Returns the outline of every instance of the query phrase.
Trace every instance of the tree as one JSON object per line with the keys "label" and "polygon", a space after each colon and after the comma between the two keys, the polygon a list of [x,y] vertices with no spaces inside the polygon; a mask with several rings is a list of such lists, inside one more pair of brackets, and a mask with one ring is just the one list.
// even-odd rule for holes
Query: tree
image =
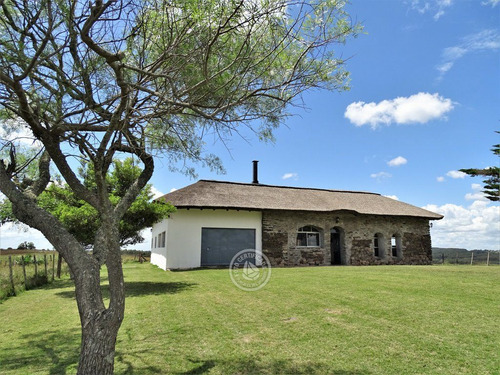
{"label": "tree", "polygon": [[[154,172],[154,156],[166,155],[171,168],[186,163],[185,173],[193,173],[191,162],[201,163],[217,170],[222,168],[219,158],[207,152],[204,145],[206,135],[224,140],[247,129],[262,139],[272,139],[274,130],[287,117],[290,106],[301,105],[301,94],[307,89],[322,88],[341,91],[347,89],[348,77],[343,60],[335,55],[334,46],[357,34],[361,29],[344,10],[345,2],[340,0],[307,1],[261,0],[40,0],[32,1],[0,0],[0,106],[2,118],[20,122],[41,144],[41,153],[28,164],[37,166],[36,178],[28,181],[18,178],[26,166],[17,164],[12,146],[9,160],[0,164],[0,189],[11,202],[14,215],[22,222],[41,231],[66,260],[74,277],[76,298],[82,327],[82,338],[78,374],[109,374],[113,372],[115,342],[124,314],[125,296],[120,251],[119,224]],[[53,215],[39,204],[39,198],[50,182],[50,165],[55,167],[77,198],[85,202],[97,212],[100,226],[95,234],[92,253]],[[129,185],[117,201],[110,200],[108,175],[113,159],[134,156],[140,162],[141,172]],[[93,189],[78,177],[76,160],[84,160],[92,166]],[[106,265],[109,284],[109,306],[105,307],[100,287],[100,265]]]}
{"label": "tree", "polygon": [[[473,177],[479,176],[488,177],[483,181],[484,185],[484,189],[483,191],[488,199],[492,201],[500,201],[500,166],[494,166],[482,169],[473,168],[465,169],[460,169],[460,171],[469,175]],[[500,144],[495,144],[491,150],[494,154],[500,157]],[[498,131],[495,133],[500,133]]]}
{"label": "tree", "polygon": [[[61,184],[53,183],[39,197],[37,202],[40,207],[45,209],[59,220],[69,232],[84,246],[91,248],[95,240],[95,235],[101,225],[98,212],[86,202],[78,198],[67,184]],[[166,204],[158,204],[151,201],[153,196],[151,192],[152,185],[148,184],[141,191],[134,202],[124,215],[119,224],[119,231],[120,245],[124,246],[136,244],[145,240],[141,235],[141,231],[166,217],[175,210],[173,206]],[[141,169],[135,165],[133,158],[129,158],[123,161],[117,159],[113,163],[113,167],[107,178],[110,202],[118,202],[124,195],[128,186],[139,176]],[[84,185],[91,189],[95,189],[93,178],[92,164],[86,163],[80,171],[80,175]],[[4,201],[0,206],[0,222],[18,222],[12,212],[12,207],[9,201]]]}
{"label": "tree", "polygon": [[33,242],[32,242],[25,241],[20,244],[19,244],[17,249],[28,250],[34,250],[36,248]]}

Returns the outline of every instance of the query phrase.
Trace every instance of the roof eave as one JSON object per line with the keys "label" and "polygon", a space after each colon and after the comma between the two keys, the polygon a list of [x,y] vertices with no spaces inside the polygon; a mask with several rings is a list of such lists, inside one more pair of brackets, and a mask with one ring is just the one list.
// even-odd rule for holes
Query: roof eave
{"label": "roof eave", "polygon": [[219,210],[226,210],[247,211],[288,211],[311,212],[336,213],[351,213],[355,215],[363,215],[384,216],[403,217],[407,217],[422,218],[430,220],[440,220],[445,217],[442,215],[430,216],[432,215],[416,215],[402,214],[380,213],[365,213],[354,210],[345,209],[329,210],[315,210],[297,209],[289,208],[291,209],[283,208],[278,209],[272,208],[247,207],[235,206],[227,206],[185,205],[175,205],[171,203],[173,205],[178,209],[182,209]]}

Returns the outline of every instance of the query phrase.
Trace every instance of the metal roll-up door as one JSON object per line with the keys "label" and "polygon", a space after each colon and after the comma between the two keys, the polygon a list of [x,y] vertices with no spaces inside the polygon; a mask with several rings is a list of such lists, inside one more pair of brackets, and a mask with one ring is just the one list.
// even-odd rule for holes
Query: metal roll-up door
{"label": "metal roll-up door", "polygon": [[201,266],[218,266],[229,265],[235,254],[242,250],[253,249],[255,250],[255,229],[223,228],[202,228],[201,262]]}

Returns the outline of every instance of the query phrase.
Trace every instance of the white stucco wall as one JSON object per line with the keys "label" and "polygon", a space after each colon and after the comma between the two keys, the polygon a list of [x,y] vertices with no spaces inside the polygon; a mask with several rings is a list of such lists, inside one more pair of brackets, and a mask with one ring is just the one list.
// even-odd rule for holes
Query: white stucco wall
{"label": "white stucco wall", "polygon": [[[152,230],[151,258],[150,262],[155,265],[162,269],[167,270],[167,257],[166,247],[159,247],[158,244],[155,248],[155,241],[160,233],[164,231],[168,234],[168,229],[169,219],[165,219],[160,222],[153,225]],[[167,241],[164,242],[167,243]]]}
{"label": "white stucco wall", "polygon": [[[249,211],[198,209],[178,209],[170,218],[154,225],[152,230],[153,246],[151,253],[151,263],[152,263],[163,269],[196,268],[201,266],[201,242],[202,228],[224,228],[255,229],[256,233],[256,250],[257,254],[261,254],[262,250],[262,216],[261,212]],[[166,248],[154,248],[154,238],[158,236],[162,231],[166,231]]]}

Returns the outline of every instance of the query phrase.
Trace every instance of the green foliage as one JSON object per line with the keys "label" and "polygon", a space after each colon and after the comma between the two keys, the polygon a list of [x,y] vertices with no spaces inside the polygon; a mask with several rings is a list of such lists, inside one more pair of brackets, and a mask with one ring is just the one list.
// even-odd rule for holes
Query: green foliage
{"label": "green foliage", "polygon": [[[54,215],[80,242],[86,246],[93,244],[96,232],[100,227],[100,220],[96,209],[86,202],[78,198],[67,184],[53,183],[38,198],[38,205]],[[120,222],[119,228],[121,245],[129,245],[141,242],[144,240],[140,232],[164,218],[174,211],[174,207],[168,204],[152,202],[152,186],[148,184],[140,193]],[[140,173],[142,169],[134,164],[132,157],[124,160],[114,160],[112,170],[107,177],[107,182],[110,201],[116,204]],[[91,190],[96,188],[92,164],[84,164],[80,170],[81,177],[85,185]],[[11,204],[6,198],[0,205],[0,219],[1,223],[18,221],[13,214]]]}
{"label": "green foliage", "polygon": [[[345,1],[332,0],[290,4],[286,1],[194,1],[176,0],[172,1],[146,1],[146,5],[136,17],[142,23],[141,32],[130,39],[124,53],[126,65],[135,66],[155,66],[155,81],[143,79],[140,72],[130,72],[129,76],[144,80],[142,85],[164,91],[164,97],[156,102],[156,113],[151,115],[146,130],[152,150],[167,151],[169,156],[175,160],[187,157],[203,161],[208,165],[221,170],[220,160],[213,155],[203,155],[205,145],[203,139],[208,134],[224,140],[235,134],[240,134],[239,123],[250,128],[262,141],[273,141],[273,131],[288,114],[285,109],[288,104],[302,105],[296,100],[306,88],[323,88],[342,91],[349,88],[349,74],[344,67],[344,60],[336,56],[332,43],[343,44],[350,37],[356,36],[363,30],[359,24],[354,24],[344,8]],[[254,128],[253,120],[260,120],[260,125]]]}
{"label": "green foliage", "polygon": [[[62,185],[51,184],[39,197],[39,205],[55,216],[81,243],[87,246],[94,243],[95,234],[101,225],[98,213],[90,204],[77,198],[71,189],[66,184]],[[121,245],[129,245],[142,242],[143,238],[139,232],[144,229],[151,226],[165,217],[174,210],[173,206],[167,204],[152,202],[151,185],[148,184],[141,192],[121,220],[119,226]],[[135,165],[132,157],[123,161],[119,160],[114,160],[112,171],[108,174],[107,181],[110,202],[116,204],[140,173],[141,169]],[[84,183],[90,190],[95,189],[94,172],[91,164],[85,164],[80,171]]]}
{"label": "green foliage", "polygon": [[[473,168],[465,169],[460,169],[460,171],[465,173],[473,177],[479,176],[488,177],[483,180],[484,185],[484,189],[483,191],[488,199],[492,201],[500,201],[500,166],[493,166],[488,168],[482,169]],[[494,154],[500,157],[500,144],[495,144],[491,150]],[[500,133],[498,130],[496,133]]]}

